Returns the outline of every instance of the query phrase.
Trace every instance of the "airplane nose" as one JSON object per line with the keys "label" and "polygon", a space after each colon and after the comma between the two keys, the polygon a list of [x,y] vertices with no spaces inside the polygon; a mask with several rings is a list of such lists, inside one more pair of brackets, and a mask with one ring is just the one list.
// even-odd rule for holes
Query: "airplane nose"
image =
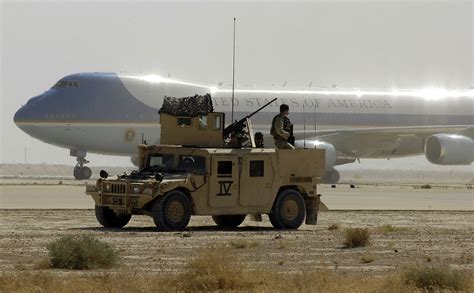
{"label": "airplane nose", "polygon": [[17,124],[21,122],[26,120],[27,115],[26,111],[27,112],[25,108],[27,107],[23,106],[19,109],[18,109],[14,115],[13,119],[15,124]]}
{"label": "airplane nose", "polygon": [[29,134],[30,134],[30,130],[28,128],[25,123],[27,123],[29,115],[29,110],[27,106],[23,106],[19,109],[18,109],[14,115],[13,119],[16,126],[26,133]]}
{"label": "airplane nose", "polygon": [[39,95],[27,100],[29,101],[15,112],[13,119],[14,123],[21,129],[29,135],[31,131],[28,126],[33,122],[39,120],[42,112],[41,105],[40,101],[43,95]]}

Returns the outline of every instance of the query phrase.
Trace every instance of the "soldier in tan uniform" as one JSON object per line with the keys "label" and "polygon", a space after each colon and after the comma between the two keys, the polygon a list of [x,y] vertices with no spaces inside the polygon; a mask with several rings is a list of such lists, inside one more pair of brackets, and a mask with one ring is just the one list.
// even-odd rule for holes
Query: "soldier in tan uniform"
{"label": "soldier in tan uniform", "polygon": [[280,113],[273,118],[272,122],[272,126],[270,132],[274,139],[274,143],[277,148],[282,149],[295,149],[293,145],[288,142],[292,137],[292,128],[293,126],[291,122],[288,117],[289,111],[289,106],[283,103],[280,107]]}

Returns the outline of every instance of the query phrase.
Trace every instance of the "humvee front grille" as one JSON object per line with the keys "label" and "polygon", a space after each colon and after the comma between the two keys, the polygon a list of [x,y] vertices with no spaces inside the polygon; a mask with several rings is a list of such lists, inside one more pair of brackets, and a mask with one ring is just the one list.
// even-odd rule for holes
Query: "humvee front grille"
{"label": "humvee front grille", "polygon": [[105,193],[116,194],[126,194],[127,192],[127,185],[124,183],[109,183],[109,189],[105,188]]}

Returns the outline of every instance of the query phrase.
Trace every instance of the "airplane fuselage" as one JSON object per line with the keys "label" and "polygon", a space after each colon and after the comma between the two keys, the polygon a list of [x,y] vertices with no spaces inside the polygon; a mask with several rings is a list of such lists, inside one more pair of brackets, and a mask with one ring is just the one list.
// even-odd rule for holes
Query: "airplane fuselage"
{"label": "airplane fuselage", "polygon": [[[226,113],[227,123],[230,123],[231,99],[231,90],[168,80],[157,77],[122,76],[111,73],[85,73],[66,76],[48,91],[29,100],[15,115],[15,123],[28,134],[47,143],[66,148],[111,155],[135,155],[136,145],[145,140],[149,143],[159,143],[160,128],[158,111],[165,96],[188,96],[199,94],[211,93],[215,110]],[[331,129],[384,128],[405,127],[446,127],[458,130],[474,128],[474,91],[433,93],[420,91],[369,91],[315,90],[308,88],[302,90],[285,88],[264,90],[238,87],[235,92],[234,107],[234,120],[244,116],[276,97],[278,100],[252,118],[254,127],[265,132],[269,132],[270,123],[280,104],[285,103],[290,106],[290,117],[298,131],[305,129],[305,137],[316,137],[320,131]],[[401,156],[420,153],[424,150],[420,144],[416,148],[395,155]]]}

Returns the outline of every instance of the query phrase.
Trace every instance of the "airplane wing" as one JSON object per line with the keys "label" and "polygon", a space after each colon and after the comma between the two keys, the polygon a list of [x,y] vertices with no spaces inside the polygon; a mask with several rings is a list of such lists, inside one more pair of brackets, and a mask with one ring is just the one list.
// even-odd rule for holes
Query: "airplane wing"
{"label": "airplane wing", "polygon": [[304,136],[308,142],[314,140],[323,141],[332,144],[339,153],[358,158],[389,158],[410,156],[424,153],[424,143],[429,136],[440,133],[465,135],[474,139],[474,126],[470,125],[459,125],[455,126],[403,127],[369,128],[339,129],[307,131],[306,135],[300,130],[294,133],[297,140],[303,140]]}

